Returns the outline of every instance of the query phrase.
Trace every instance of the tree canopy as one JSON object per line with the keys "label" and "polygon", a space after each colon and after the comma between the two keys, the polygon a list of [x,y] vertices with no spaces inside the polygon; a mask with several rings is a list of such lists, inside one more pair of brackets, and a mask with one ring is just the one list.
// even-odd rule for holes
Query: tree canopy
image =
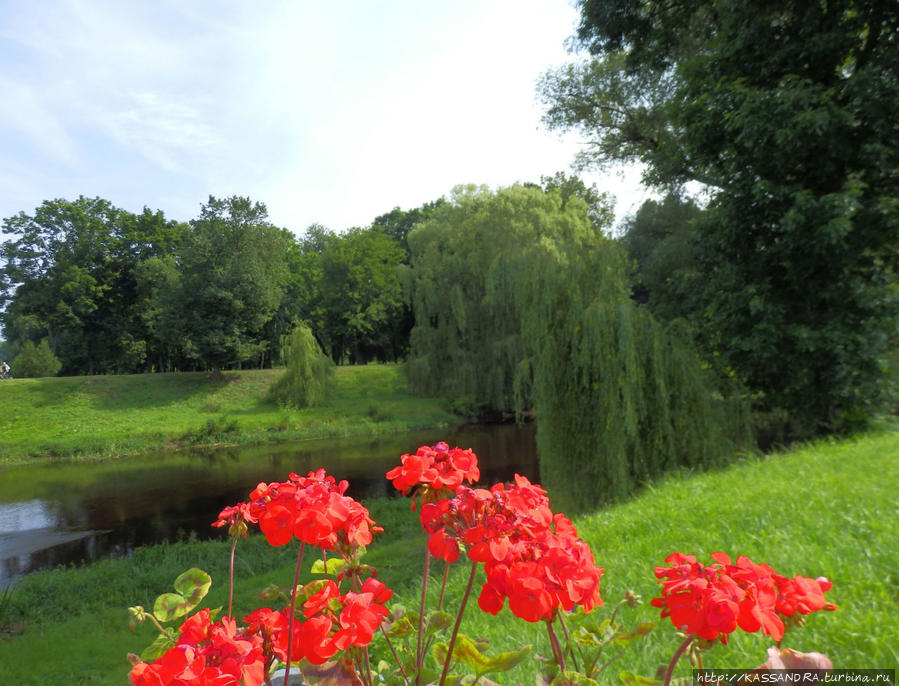
{"label": "tree canopy", "polygon": [[727,361],[756,391],[758,409],[789,412],[792,436],[844,428],[878,407],[884,390],[880,359],[891,334],[895,335],[896,300],[895,277],[899,240],[899,55],[899,4],[882,0],[783,3],[777,2],[737,3],[709,0],[688,3],[633,0],[584,0],[577,40],[592,57],[546,74],[541,87],[551,128],[578,128],[589,140],[582,162],[640,161],[646,165],[648,183],[674,189],[691,180],[705,184],[712,200],[696,228],[697,254],[704,274],[697,330],[707,348]]}
{"label": "tree canopy", "polygon": [[130,370],[145,353],[138,312],[128,307],[136,289],[135,267],[141,259],[173,247],[181,241],[182,227],[165,219],[161,213],[130,214],[99,198],[88,199],[83,196],[74,201],[58,200],[46,201],[30,216],[23,212],[4,221],[4,231],[15,236],[0,246],[0,255],[4,262],[0,275],[0,291],[5,309],[2,322],[10,341],[38,341],[47,337],[49,346],[63,360],[63,373],[82,371],[89,373]]}

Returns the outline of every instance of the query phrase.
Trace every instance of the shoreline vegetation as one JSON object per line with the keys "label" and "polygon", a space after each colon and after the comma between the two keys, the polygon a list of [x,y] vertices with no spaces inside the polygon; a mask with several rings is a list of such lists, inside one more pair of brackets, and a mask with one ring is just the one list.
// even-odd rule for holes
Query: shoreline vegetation
{"label": "shoreline vegetation", "polygon": [[399,364],[336,367],[334,392],[324,404],[300,410],[282,406],[270,397],[270,388],[283,373],[283,369],[227,371],[217,380],[209,372],[19,379],[0,382],[0,466],[7,467],[54,458],[97,459],[197,446],[222,445],[254,445],[320,438],[362,436],[454,425],[464,421],[439,399],[417,397],[408,392]]}
{"label": "shoreline vegetation", "polygon": [[[800,651],[823,651],[840,668],[889,668],[899,663],[892,637],[899,548],[896,544],[894,484],[899,480],[899,433],[894,426],[841,440],[828,438],[766,456],[748,455],[723,468],[698,473],[683,471],[643,486],[633,498],[575,518],[574,523],[605,571],[601,588],[606,607],[595,610],[600,621],[629,589],[641,596],[644,604],[630,612],[634,621],[660,620],[648,601],[658,593],[651,569],[676,549],[704,558],[716,550],[767,562],[785,574],[824,575],[835,583],[828,599],[838,604],[839,611],[812,617],[805,628],[787,634],[783,645]],[[229,543],[224,533],[220,542],[172,542],[138,549],[130,557],[105,560],[83,567],[37,572],[20,579],[0,609],[0,683],[121,685],[127,680],[126,653],[142,649],[153,637],[152,627],[140,626],[129,632],[126,607],[138,604],[149,605],[183,570],[197,565],[211,574],[214,586],[204,605],[213,608],[227,602],[227,563]],[[365,503],[384,530],[370,547],[366,562],[378,568],[379,578],[395,590],[395,601],[413,607],[421,565],[422,533],[406,499],[374,499]],[[238,543],[236,615],[259,606],[258,592],[273,582],[284,585],[292,578],[295,547],[273,549],[258,534]],[[472,634],[493,640],[498,650],[536,642],[533,654],[546,654],[549,649],[534,626],[513,618],[507,608],[494,618],[472,607],[466,613]],[[651,676],[673,650],[671,627],[660,626],[620,662],[620,668]],[[770,642],[758,634],[735,635],[727,648],[709,651],[707,667],[751,667],[761,663]],[[527,660],[501,679],[510,684],[533,682],[532,661]],[[465,564],[451,573],[448,598],[458,598],[465,583]],[[688,676],[689,665],[679,665],[679,676]]]}

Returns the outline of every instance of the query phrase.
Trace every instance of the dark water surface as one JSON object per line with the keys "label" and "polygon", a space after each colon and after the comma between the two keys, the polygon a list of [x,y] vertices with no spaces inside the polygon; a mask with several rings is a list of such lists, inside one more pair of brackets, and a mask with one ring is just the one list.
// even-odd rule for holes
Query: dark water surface
{"label": "dark water surface", "polygon": [[480,461],[482,486],[509,479],[516,472],[538,480],[534,427],[507,424],[431,430],[369,438],[318,440],[264,447],[226,448],[211,452],[158,453],[139,457],[88,463],[60,462],[31,465],[0,472],[0,587],[30,571],[127,554],[137,546],[187,538],[222,538],[221,531],[210,526],[223,507],[244,500],[259,481],[283,481],[291,471],[304,474],[321,466],[336,478],[350,481],[348,494],[358,499],[396,494],[383,474],[399,462],[400,455],[444,439],[451,446],[474,449]]}

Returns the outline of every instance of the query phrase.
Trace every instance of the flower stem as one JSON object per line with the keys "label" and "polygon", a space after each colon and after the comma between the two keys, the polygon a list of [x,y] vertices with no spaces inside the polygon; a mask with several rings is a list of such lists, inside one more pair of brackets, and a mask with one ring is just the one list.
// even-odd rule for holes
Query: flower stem
{"label": "flower stem", "polygon": [[443,686],[447,676],[452,657],[454,645],[462,619],[463,615],[474,581],[477,568],[477,562],[472,561],[468,582],[462,599],[447,650],[447,655],[439,683],[439,686]]}
{"label": "flower stem", "polygon": [[580,671],[574,646],[571,640],[571,638],[561,612],[557,616],[566,641],[566,646],[572,660],[574,669],[576,671]]}
{"label": "flower stem", "polygon": [[418,622],[417,642],[416,663],[416,685],[420,686],[421,682],[421,670],[423,663],[422,646],[425,609],[427,586],[429,576],[430,558],[430,554],[426,547],[421,599]]}
{"label": "flower stem", "polygon": [[443,578],[440,595],[437,608],[438,610],[442,610],[443,601],[445,596],[445,592],[447,584],[449,570],[450,566],[450,562],[444,562],[444,571]]}
{"label": "flower stem", "polygon": [[666,672],[663,686],[669,686],[674,669],[677,662],[682,655],[687,649],[694,639],[694,636],[687,636],[675,652],[669,664]]}
{"label": "flower stem", "polygon": [[146,616],[149,617],[152,622],[157,628],[162,635],[166,633],[160,622],[157,619],[152,613],[146,613]]}
{"label": "flower stem", "polygon": [[363,646],[362,650],[365,669],[364,671],[366,675],[365,680],[368,686],[373,686],[373,679],[371,671],[371,666],[368,648],[367,646]]}
{"label": "flower stem", "polygon": [[387,645],[396,662],[399,669],[407,685],[409,684],[408,676],[403,666],[401,661],[394,648],[382,623],[380,629],[383,635]]}
{"label": "flower stem", "polygon": [[229,576],[229,593],[228,612],[228,616],[232,617],[234,583],[234,571],[235,551],[237,543],[237,538],[234,536],[230,553]]}
{"label": "flower stem", "polygon": [[290,606],[288,620],[288,634],[286,654],[286,660],[284,680],[284,686],[288,686],[290,667],[293,631],[296,596],[296,592],[303,555],[305,543],[301,542],[299,549],[295,571],[295,574],[290,596]]}
{"label": "flower stem", "polygon": [[546,621],[547,628],[554,656],[562,672],[566,671],[566,667],[563,653],[557,637],[552,627],[552,619],[548,618]]}

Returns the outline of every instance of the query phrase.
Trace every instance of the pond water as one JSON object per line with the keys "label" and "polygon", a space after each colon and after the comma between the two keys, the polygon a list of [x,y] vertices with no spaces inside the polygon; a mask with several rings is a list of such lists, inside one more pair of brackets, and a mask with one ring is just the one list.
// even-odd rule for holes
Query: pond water
{"label": "pond water", "polygon": [[124,459],[82,463],[68,461],[37,464],[0,472],[0,589],[29,571],[129,554],[136,546],[189,538],[221,538],[221,531],[210,526],[224,506],[244,500],[259,481],[283,481],[291,471],[303,474],[320,467],[351,484],[347,493],[357,499],[396,495],[384,473],[399,462],[400,455],[444,439],[452,446],[474,449],[479,458],[482,485],[510,479],[516,472],[538,481],[534,426],[505,424],[430,430],[368,438],[320,440],[253,448],[226,448],[208,452],[158,453]]}

